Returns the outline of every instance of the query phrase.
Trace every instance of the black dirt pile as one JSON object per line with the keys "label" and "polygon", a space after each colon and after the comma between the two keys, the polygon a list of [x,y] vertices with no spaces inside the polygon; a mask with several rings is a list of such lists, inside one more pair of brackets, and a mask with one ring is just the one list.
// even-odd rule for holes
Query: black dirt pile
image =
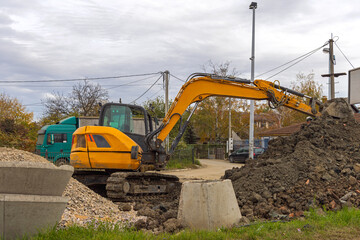
{"label": "black dirt pile", "polygon": [[156,199],[150,200],[152,199],[137,201],[133,206],[134,210],[137,211],[137,216],[146,216],[148,219],[143,219],[136,222],[135,225],[136,229],[141,230],[149,230],[155,233],[168,232],[175,232],[180,230],[183,228],[180,223],[177,219],[177,215],[179,202],[179,198],[181,189],[181,183],[173,191],[173,193],[168,196],[164,196],[163,198]]}
{"label": "black dirt pile", "polygon": [[224,178],[231,179],[242,214],[251,220],[255,218],[265,219],[299,216],[311,207],[320,207],[324,206],[328,209],[339,209],[345,205],[359,207],[360,203],[360,124],[355,121],[353,113],[344,99],[336,99],[326,105],[321,117],[315,119],[308,125],[304,124],[300,131],[288,137],[279,137],[269,142],[269,148],[261,157],[254,161],[248,160],[244,167],[226,171]]}

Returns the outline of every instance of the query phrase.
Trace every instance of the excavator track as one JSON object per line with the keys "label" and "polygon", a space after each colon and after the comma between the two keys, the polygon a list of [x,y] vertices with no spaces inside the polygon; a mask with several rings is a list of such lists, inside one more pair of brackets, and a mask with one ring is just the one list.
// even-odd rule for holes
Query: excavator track
{"label": "excavator track", "polygon": [[168,175],[156,173],[149,173],[133,172],[129,173],[123,172],[118,172],[111,174],[107,180],[106,189],[108,198],[115,202],[118,201],[134,201],[142,199],[147,200],[151,200],[165,198],[171,198],[173,194],[178,188],[181,184],[178,177],[172,175]]}

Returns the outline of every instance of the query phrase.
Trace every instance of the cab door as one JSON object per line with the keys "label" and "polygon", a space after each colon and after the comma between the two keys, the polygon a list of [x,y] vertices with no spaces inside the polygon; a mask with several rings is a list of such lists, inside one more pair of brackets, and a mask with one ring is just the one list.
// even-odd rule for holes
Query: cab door
{"label": "cab door", "polygon": [[120,151],[113,146],[110,145],[110,141],[109,138],[111,137],[106,134],[92,134],[86,134],[87,140],[89,153],[89,157],[92,168],[103,169],[117,169],[132,170],[136,170],[139,166],[138,161],[136,161],[136,165],[131,158],[131,152],[126,150]]}
{"label": "cab door", "polygon": [[88,146],[86,139],[86,128],[88,127],[81,127],[74,132],[73,135],[72,145],[70,157],[70,164],[75,168],[92,168],[92,167],[89,160]]}

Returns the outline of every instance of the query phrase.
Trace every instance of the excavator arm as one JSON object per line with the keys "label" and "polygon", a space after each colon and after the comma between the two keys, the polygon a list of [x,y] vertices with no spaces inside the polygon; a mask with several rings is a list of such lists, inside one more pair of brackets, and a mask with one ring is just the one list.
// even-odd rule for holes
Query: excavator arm
{"label": "excavator arm", "polygon": [[[312,116],[316,116],[318,114],[315,106],[322,104],[316,100],[303,94],[265,80],[255,80],[252,86],[250,80],[235,78],[220,78],[220,77],[208,74],[198,74],[185,83],[180,90],[165,117],[161,125],[158,129],[147,136],[147,141],[153,150],[158,149],[175,125],[190,104],[196,103],[196,105],[193,109],[194,112],[197,104],[206,98],[212,96],[217,96],[256,100],[267,100],[270,106],[274,108],[281,106],[285,106]],[[183,123],[178,136],[175,140],[169,154],[174,150],[184,131],[193,112],[192,112],[188,120]],[[304,97],[310,99],[310,104],[305,104],[298,99]],[[151,146],[151,140],[157,134],[155,146]]]}

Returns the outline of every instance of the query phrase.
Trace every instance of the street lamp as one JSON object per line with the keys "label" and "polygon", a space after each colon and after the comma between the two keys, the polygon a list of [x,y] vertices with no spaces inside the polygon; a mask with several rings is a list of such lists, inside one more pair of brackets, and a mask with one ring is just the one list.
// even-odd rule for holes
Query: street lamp
{"label": "street lamp", "polygon": [[[251,82],[254,82],[254,70],[255,50],[255,9],[257,8],[257,4],[256,2],[252,2],[249,7],[253,12],[252,31],[252,44],[251,59],[250,57],[251,63]],[[249,139],[249,158],[253,160],[254,152],[254,100],[250,100],[250,120]]]}

